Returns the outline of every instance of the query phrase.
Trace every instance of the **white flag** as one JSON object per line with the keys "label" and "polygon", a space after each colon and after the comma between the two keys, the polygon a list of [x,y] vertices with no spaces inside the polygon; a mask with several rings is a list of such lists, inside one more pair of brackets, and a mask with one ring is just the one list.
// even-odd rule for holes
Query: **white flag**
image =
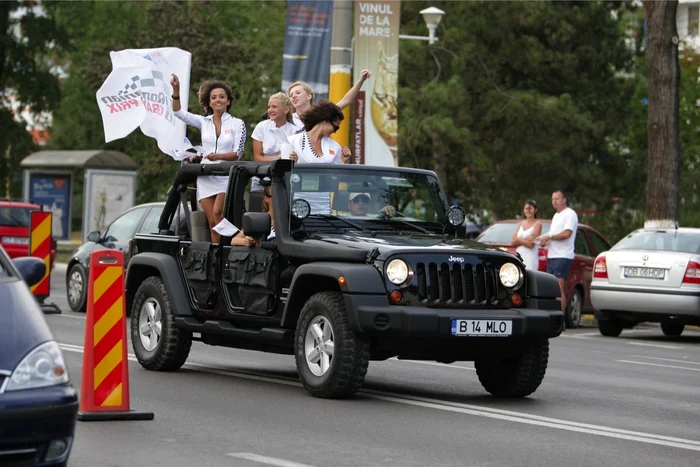
{"label": "white flag", "polygon": [[181,105],[183,109],[188,109],[188,95],[190,76],[191,56],[189,52],[176,48],[157,48],[155,49],[128,49],[110,53],[113,70],[98,91],[96,96],[102,117],[106,142],[125,137],[138,127],[148,136],[155,138],[160,150],[177,160],[181,160],[183,151],[189,147],[185,135],[185,124],[174,116],[172,108],[170,76],[175,73],[180,80],[181,94]]}

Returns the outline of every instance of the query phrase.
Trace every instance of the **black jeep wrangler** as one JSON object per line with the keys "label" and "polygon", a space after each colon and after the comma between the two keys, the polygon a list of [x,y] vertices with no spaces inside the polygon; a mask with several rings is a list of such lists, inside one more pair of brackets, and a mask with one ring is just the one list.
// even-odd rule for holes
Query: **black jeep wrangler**
{"label": "black jeep wrangler", "polygon": [[[363,384],[370,360],[384,360],[392,357],[443,362],[474,361],[479,381],[491,395],[521,398],[534,392],[543,381],[548,361],[548,339],[560,335],[563,325],[557,280],[551,275],[526,269],[519,258],[501,250],[456,237],[465,216],[461,208],[449,206],[435,174],[425,170],[347,165],[294,164],[286,159],[272,163],[230,162],[213,165],[187,164],[179,170],[169,194],[156,234],[137,234],[130,244],[126,286],[127,309],[131,314],[131,335],[135,354],[143,368],[162,371],[178,370],[186,361],[193,339],[207,344],[294,355],[302,383],[314,397],[342,398],[356,393]],[[257,241],[254,247],[230,245],[231,237],[222,236],[220,244],[212,243],[204,214],[193,209],[191,184],[201,175],[227,175],[230,179],[223,217]],[[270,191],[248,193],[247,186],[254,175],[269,180]],[[185,232],[170,230],[177,215],[191,220]],[[270,213],[260,212],[261,195],[272,195],[265,200]]]}

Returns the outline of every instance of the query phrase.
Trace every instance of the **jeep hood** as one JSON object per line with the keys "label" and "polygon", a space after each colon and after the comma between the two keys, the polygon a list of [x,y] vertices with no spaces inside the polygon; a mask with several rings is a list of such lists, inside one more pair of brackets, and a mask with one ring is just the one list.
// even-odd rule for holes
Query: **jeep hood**
{"label": "jeep hood", "polygon": [[512,256],[501,249],[471,240],[462,239],[451,237],[446,241],[443,235],[434,234],[387,232],[373,234],[364,232],[350,232],[342,234],[333,234],[325,233],[321,235],[315,234],[311,238],[330,243],[334,243],[340,246],[355,248],[362,247],[366,249],[378,249],[380,253],[379,259],[383,259],[388,256],[397,252],[414,253],[443,253],[448,254],[466,250],[470,250],[474,252],[489,252]]}

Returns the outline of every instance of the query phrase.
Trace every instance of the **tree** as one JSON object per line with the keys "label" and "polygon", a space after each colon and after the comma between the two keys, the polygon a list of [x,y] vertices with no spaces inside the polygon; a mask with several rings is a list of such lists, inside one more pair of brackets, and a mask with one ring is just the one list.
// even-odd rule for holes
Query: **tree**
{"label": "tree", "polygon": [[679,219],[681,156],[679,124],[679,99],[680,68],[678,60],[678,48],[679,40],[676,26],[677,1],[643,1],[648,33],[647,38],[648,96],[648,175],[647,186],[645,227],[674,227]]}
{"label": "tree", "polygon": [[11,108],[14,100],[17,111],[25,110],[35,116],[56,108],[60,99],[58,79],[52,72],[52,59],[65,42],[65,37],[61,29],[57,27],[53,17],[41,9],[37,2],[25,1],[2,1],[0,5],[0,78],[0,126],[3,130],[0,134],[0,173],[4,174],[4,195],[10,197],[19,197],[21,192],[21,179],[19,175],[19,162],[35,148],[31,137],[27,131],[27,122]]}

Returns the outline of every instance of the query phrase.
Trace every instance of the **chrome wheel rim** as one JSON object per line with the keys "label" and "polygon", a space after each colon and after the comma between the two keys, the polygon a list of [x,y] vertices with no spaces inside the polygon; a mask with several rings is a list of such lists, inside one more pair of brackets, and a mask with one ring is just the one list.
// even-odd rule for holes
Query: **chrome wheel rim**
{"label": "chrome wheel rim", "polygon": [[329,370],[332,362],[334,351],[334,334],[332,326],[329,320],[322,316],[317,316],[311,322],[306,331],[304,345],[304,350],[307,366],[314,375],[320,377],[325,375]]}
{"label": "chrome wheel rim", "polygon": [[570,308],[570,314],[572,323],[578,323],[580,319],[582,311],[582,303],[580,295],[578,292],[574,292],[572,296]]}
{"label": "chrome wheel rim", "polygon": [[84,284],[83,283],[83,278],[80,272],[76,268],[71,274],[69,279],[68,290],[68,298],[72,304],[77,304],[81,299],[83,291]]}
{"label": "chrome wheel rim", "polygon": [[149,297],[141,307],[139,315],[139,335],[141,343],[147,351],[152,351],[156,349],[160,341],[162,326],[162,314],[160,305],[156,299]]}

